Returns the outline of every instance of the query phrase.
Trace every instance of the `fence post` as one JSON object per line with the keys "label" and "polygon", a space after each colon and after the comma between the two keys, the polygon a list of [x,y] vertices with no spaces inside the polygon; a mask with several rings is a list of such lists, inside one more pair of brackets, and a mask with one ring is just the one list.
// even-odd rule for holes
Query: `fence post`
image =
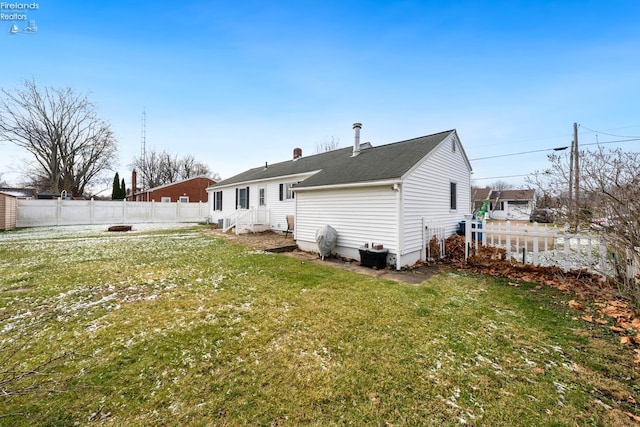
{"label": "fence post", "polygon": [[507,255],[507,259],[510,260],[512,251],[511,250],[511,222],[507,221],[505,226],[506,236],[505,243]]}
{"label": "fence post", "polygon": [[606,247],[602,240],[600,240],[599,247],[599,266],[601,273],[603,277],[606,277],[606,262],[607,252]]}
{"label": "fence post", "polygon": [[[533,226],[533,253],[532,262],[535,266],[539,265],[539,233],[540,227],[538,223],[534,221]],[[528,235],[525,243],[525,247],[528,247]]]}
{"label": "fence post", "polygon": [[568,237],[567,233],[571,232],[568,229],[565,234],[564,241],[564,269],[565,271],[569,271],[571,266],[570,263],[570,257],[571,237]]}
{"label": "fence post", "polygon": [[487,246],[487,233],[488,232],[484,231],[487,227],[486,216],[483,216],[483,217],[480,223],[481,227],[482,228],[484,232],[481,232],[480,236],[481,236],[482,245],[485,247]]}
{"label": "fence post", "polygon": [[56,201],[56,221],[55,223],[56,225],[60,225],[60,220],[62,216],[62,198],[60,197],[58,197]]}
{"label": "fence post", "polygon": [[467,260],[469,255],[469,245],[471,241],[471,229],[472,223],[471,225],[472,214],[465,214],[465,264]]}

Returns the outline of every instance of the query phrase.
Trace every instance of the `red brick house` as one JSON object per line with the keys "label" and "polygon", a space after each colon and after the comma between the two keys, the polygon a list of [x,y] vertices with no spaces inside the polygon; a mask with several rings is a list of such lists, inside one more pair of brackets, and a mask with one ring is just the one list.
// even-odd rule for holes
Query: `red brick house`
{"label": "red brick house", "polygon": [[168,202],[183,202],[187,203],[194,202],[208,202],[208,197],[207,188],[217,182],[205,176],[199,176],[160,186],[144,190],[137,189],[137,177],[135,169],[132,174],[132,194],[127,197],[127,201],[145,201]]}

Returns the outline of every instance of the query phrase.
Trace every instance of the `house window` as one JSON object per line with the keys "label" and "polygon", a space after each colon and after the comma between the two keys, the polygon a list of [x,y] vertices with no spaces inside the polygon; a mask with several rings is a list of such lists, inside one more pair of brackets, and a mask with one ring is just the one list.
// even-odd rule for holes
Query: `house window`
{"label": "house window", "polygon": [[261,188],[259,188],[259,206],[265,206],[266,204],[266,199],[265,188],[263,187]]}
{"label": "house window", "polygon": [[182,203],[188,203],[189,201],[189,197],[187,196],[180,196],[179,198],[179,202]]}
{"label": "house window", "polygon": [[453,182],[450,182],[450,209],[452,210],[456,210],[457,208],[457,184]]}
{"label": "house window", "polygon": [[236,188],[236,209],[248,209],[249,207],[249,187],[246,187],[242,188]]}
{"label": "house window", "polygon": [[294,183],[287,183],[283,184],[280,184],[279,191],[279,201],[294,199],[295,195],[295,194],[292,189],[292,187],[296,184]]}
{"label": "house window", "polygon": [[457,152],[456,151],[456,140],[454,139],[452,139],[452,144],[451,148],[453,153]]}
{"label": "house window", "polygon": [[490,210],[493,211],[504,211],[504,201],[498,201],[495,205],[492,201],[490,204]]}
{"label": "house window", "polygon": [[213,204],[213,209],[216,211],[222,211],[222,196],[223,192],[221,191],[216,191],[215,193],[214,191]]}
{"label": "house window", "polygon": [[162,197],[161,198],[161,203],[170,203],[171,201],[171,197],[168,197],[164,196]]}

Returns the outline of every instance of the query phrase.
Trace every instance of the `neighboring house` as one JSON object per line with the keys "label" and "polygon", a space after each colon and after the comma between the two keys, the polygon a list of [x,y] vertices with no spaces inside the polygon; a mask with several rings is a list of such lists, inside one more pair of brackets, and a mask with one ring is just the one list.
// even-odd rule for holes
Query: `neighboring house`
{"label": "neighboring house", "polygon": [[0,190],[0,231],[10,230],[16,228],[17,208],[17,197],[14,195]]}
{"label": "neighboring house", "polygon": [[528,220],[535,206],[535,190],[531,189],[525,189],[521,190],[512,190],[492,191],[489,197],[490,199],[489,213],[491,219],[512,220]]}
{"label": "neighboring house", "polygon": [[482,207],[485,201],[490,197],[491,190],[488,186],[484,188],[472,188],[472,197],[471,195],[472,203],[472,207],[471,209],[473,213],[479,211]]}
{"label": "neighboring house", "polygon": [[[145,190],[134,190],[127,198],[128,201],[145,201],[168,202],[181,202],[185,203],[196,202],[208,202],[208,197],[207,188],[217,182],[205,176],[195,177],[160,186]],[[132,174],[132,189],[137,189],[137,177],[135,169]]]}
{"label": "neighboring house", "polygon": [[10,195],[22,200],[32,200],[37,198],[36,190],[32,188],[20,188],[4,187],[0,188],[0,192]]}
{"label": "neighboring house", "polygon": [[341,256],[359,260],[359,250],[367,241],[382,245],[389,251],[387,262],[399,269],[426,258],[426,247],[433,234],[434,227],[437,223],[447,235],[454,234],[457,225],[469,211],[471,196],[471,167],[455,130],[375,147],[368,143],[360,145],[360,124],[355,124],[355,146],[303,157],[300,149],[296,148],[292,160],[251,169],[209,187],[209,209],[212,221],[217,222],[225,231],[235,226],[237,231],[287,230],[286,215],[294,215],[294,237],[299,248],[306,251],[317,251],[316,231],[326,225],[332,226],[338,233],[336,253]]}

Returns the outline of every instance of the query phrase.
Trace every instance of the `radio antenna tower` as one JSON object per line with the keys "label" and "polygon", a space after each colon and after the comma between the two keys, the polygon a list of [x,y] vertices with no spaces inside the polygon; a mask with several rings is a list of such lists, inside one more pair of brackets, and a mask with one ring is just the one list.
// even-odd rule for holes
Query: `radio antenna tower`
{"label": "radio antenna tower", "polygon": [[141,140],[141,158],[143,162],[146,158],[146,111],[147,110],[143,109],[142,118]]}

